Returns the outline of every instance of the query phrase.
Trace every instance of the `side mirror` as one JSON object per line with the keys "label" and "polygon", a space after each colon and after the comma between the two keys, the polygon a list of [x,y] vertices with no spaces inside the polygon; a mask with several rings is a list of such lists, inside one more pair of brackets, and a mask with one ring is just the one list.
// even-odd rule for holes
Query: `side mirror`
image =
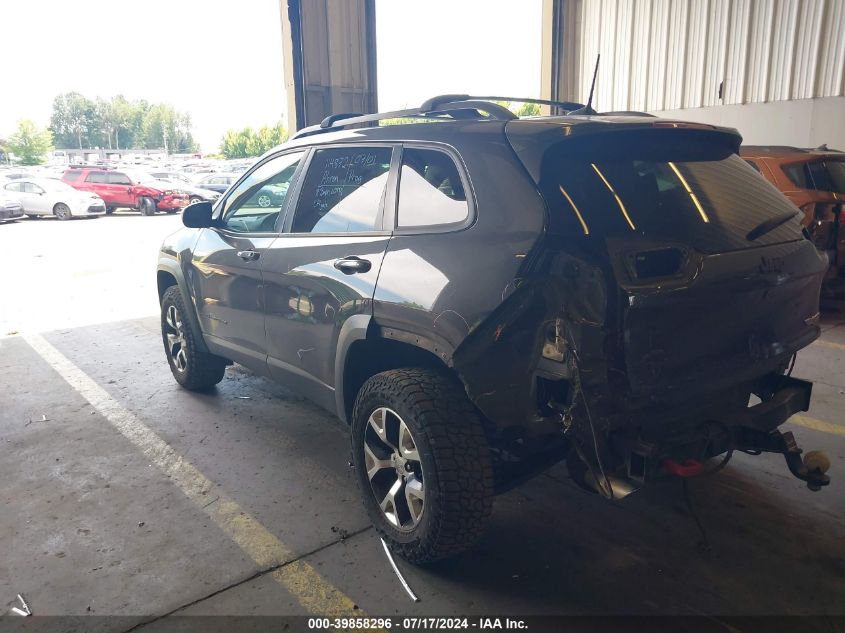
{"label": "side mirror", "polygon": [[214,223],[212,218],[213,206],[210,202],[203,201],[191,204],[184,208],[182,215],[183,225],[189,228],[207,228],[213,226]]}

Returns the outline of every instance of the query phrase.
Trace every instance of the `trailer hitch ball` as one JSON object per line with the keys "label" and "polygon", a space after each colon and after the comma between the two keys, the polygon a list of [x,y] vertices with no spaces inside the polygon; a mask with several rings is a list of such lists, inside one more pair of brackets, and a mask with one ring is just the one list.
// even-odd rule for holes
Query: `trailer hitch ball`
{"label": "trailer hitch ball", "polygon": [[830,468],[831,462],[828,456],[823,451],[810,451],[803,456],[803,463],[806,469],[811,472],[815,471],[820,474],[826,473]]}

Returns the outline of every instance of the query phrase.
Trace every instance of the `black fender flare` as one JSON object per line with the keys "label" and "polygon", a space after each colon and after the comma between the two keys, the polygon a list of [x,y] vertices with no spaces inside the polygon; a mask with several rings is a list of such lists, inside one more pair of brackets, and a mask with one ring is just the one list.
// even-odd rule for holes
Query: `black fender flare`
{"label": "black fender flare", "polygon": [[203,332],[197,315],[194,297],[184,276],[183,270],[179,265],[178,261],[172,258],[160,257],[158,261],[157,272],[164,272],[169,274],[175,279],[184,299],[189,307],[187,317],[194,330],[203,334],[195,343],[202,353],[210,353],[205,341]]}
{"label": "black fender flare", "polygon": [[344,377],[347,356],[350,348],[354,342],[366,339],[372,318],[370,314],[357,314],[350,317],[344,322],[338,335],[335,360],[334,375],[334,388],[336,415],[345,423],[349,423],[345,405],[345,394]]}

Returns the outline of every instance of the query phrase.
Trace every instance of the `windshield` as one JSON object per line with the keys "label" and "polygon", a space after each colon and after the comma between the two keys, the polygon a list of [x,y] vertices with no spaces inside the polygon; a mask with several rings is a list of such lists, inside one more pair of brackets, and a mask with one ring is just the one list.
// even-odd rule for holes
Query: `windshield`
{"label": "windshield", "polygon": [[75,192],[76,190],[72,187],[63,182],[56,180],[49,179],[51,180],[41,180],[36,183],[47,191],[56,192],[67,192],[70,190]]}
{"label": "windshield", "polygon": [[129,170],[122,170],[122,173],[126,174],[132,181],[134,183],[148,183],[155,182],[157,179],[151,174],[142,170],[131,169]]}
{"label": "windshield", "polygon": [[[797,211],[786,198],[735,154],[718,160],[673,161],[669,160],[643,160],[621,156],[590,159],[569,155],[546,170],[541,185],[553,213],[550,231],[559,233],[619,237],[635,234],[649,239],[684,242],[704,252],[721,252],[802,239]],[[748,240],[748,234],[763,222],[794,211],[797,217],[753,240]]]}

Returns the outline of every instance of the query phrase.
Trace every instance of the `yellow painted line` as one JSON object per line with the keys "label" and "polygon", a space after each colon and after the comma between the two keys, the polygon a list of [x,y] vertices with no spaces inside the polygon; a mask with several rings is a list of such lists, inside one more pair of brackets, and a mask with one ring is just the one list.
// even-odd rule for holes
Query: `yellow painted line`
{"label": "yellow painted line", "polygon": [[[263,568],[271,568],[295,559],[295,553],[249,514],[131,412],[114,399],[92,379],[40,335],[24,333],[23,338],[48,364],[96,410],[125,437],[129,440],[258,565]],[[310,613],[326,617],[337,616],[366,616],[362,610],[353,608],[353,601],[321,576],[311,565],[303,561],[295,561],[277,569],[270,575],[283,587]]]}
{"label": "yellow painted line", "polygon": [[845,436],[845,426],[824,421],[802,415],[795,415],[788,419],[791,422],[799,426],[810,429],[826,433]]}
{"label": "yellow painted line", "polygon": [[845,351],[845,345],[841,344],[818,339],[812,344],[839,350]]}

